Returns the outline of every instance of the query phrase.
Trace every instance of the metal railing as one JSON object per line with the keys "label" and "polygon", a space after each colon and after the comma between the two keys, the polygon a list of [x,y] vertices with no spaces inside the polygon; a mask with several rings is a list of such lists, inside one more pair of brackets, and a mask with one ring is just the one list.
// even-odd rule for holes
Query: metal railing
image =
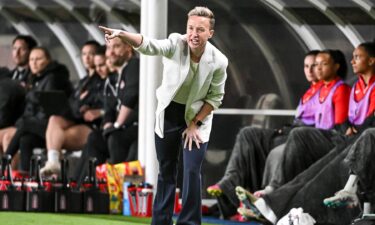
{"label": "metal railing", "polygon": [[295,116],[296,110],[273,109],[245,109],[227,108],[223,108],[214,111],[214,114],[219,115],[261,115],[280,116]]}

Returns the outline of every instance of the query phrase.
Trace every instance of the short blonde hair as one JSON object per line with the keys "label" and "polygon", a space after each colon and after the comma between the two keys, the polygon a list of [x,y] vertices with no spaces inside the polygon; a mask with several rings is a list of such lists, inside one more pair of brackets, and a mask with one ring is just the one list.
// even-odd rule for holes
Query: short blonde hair
{"label": "short blonde hair", "polygon": [[189,10],[188,17],[193,16],[198,16],[208,18],[210,19],[210,29],[212,30],[214,29],[215,21],[214,15],[212,11],[206,7],[198,6],[197,6],[190,11]]}

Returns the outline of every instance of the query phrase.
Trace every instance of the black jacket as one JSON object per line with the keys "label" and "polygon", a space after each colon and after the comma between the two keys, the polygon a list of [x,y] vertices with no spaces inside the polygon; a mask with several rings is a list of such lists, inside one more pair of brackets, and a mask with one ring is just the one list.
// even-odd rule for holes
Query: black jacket
{"label": "black jacket", "polygon": [[73,88],[69,79],[69,72],[65,66],[56,62],[52,62],[38,75],[31,75],[29,86],[29,91],[26,96],[25,110],[22,117],[17,120],[16,125],[17,131],[13,137],[6,151],[6,154],[14,155],[20,148],[20,141],[24,134],[28,133],[36,135],[43,139],[45,138],[45,134],[48,123],[48,115],[44,111],[38,99],[38,92],[47,91],[64,91],[68,97],[71,93]]}
{"label": "black jacket", "polygon": [[125,122],[125,125],[130,125],[138,121],[138,115],[139,93],[139,59],[134,57],[128,61],[128,65],[124,68],[121,75],[120,80],[117,74],[112,74],[107,78],[104,93],[105,93],[104,104],[105,114],[103,123],[110,122],[114,122],[116,119],[118,114],[119,106],[123,105],[129,107],[134,111],[132,113]]}
{"label": "black jacket", "polygon": [[[81,119],[82,116],[80,111],[81,107],[86,106],[91,109],[103,109],[104,105],[104,97],[103,92],[105,81],[105,79],[103,79],[96,73],[91,76],[86,76],[80,80],[74,92],[71,96],[70,101],[72,109],[73,115],[76,119]],[[81,99],[80,97],[82,93],[86,92],[87,90],[87,95]]]}
{"label": "black jacket", "polygon": [[41,106],[37,97],[37,93],[43,91],[48,91],[57,90],[64,91],[67,96],[71,94],[73,89],[71,83],[69,79],[69,72],[67,68],[63,65],[56,62],[51,62],[41,73],[40,75],[32,75],[30,79],[29,87],[29,91],[26,96],[26,103],[24,112],[23,117],[41,119],[48,119]]}
{"label": "black jacket", "polygon": [[22,114],[24,110],[25,90],[19,83],[9,78],[2,78],[0,81],[0,128],[3,128],[14,125],[16,121]]}
{"label": "black jacket", "polygon": [[0,80],[4,78],[9,78],[10,71],[9,70],[7,67],[0,67]]}

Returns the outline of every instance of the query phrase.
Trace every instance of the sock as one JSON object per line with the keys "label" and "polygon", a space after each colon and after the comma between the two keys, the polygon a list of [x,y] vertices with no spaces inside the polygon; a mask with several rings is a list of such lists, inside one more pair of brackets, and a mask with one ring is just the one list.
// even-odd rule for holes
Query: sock
{"label": "sock", "polygon": [[272,186],[269,186],[269,185],[265,187],[264,192],[267,194],[269,194],[275,190],[276,189]]}
{"label": "sock", "polygon": [[261,198],[254,202],[254,204],[260,212],[267,220],[273,224],[276,224],[277,220],[277,217],[273,211],[267,204],[264,200],[265,199]]}
{"label": "sock", "polygon": [[369,202],[364,202],[363,210],[363,214],[370,214],[371,212],[371,203]]}
{"label": "sock", "polygon": [[50,149],[49,151],[48,149],[48,156],[47,154],[48,161],[55,163],[55,162],[57,163],[59,162],[59,158],[60,154],[59,151],[58,151],[54,149]]}
{"label": "sock", "polygon": [[358,178],[357,175],[351,174],[349,177],[349,178],[344,188],[344,190],[352,193],[356,193],[357,189]]}

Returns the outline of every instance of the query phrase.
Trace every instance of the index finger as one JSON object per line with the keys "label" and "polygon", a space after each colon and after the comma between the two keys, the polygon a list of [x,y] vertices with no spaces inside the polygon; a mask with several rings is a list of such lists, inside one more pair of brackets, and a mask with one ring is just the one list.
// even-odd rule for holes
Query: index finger
{"label": "index finger", "polygon": [[111,32],[111,29],[107,27],[102,26],[98,26],[98,28],[104,32]]}
{"label": "index finger", "polygon": [[200,144],[198,140],[195,140],[196,145],[199,150],[200,148]]}

